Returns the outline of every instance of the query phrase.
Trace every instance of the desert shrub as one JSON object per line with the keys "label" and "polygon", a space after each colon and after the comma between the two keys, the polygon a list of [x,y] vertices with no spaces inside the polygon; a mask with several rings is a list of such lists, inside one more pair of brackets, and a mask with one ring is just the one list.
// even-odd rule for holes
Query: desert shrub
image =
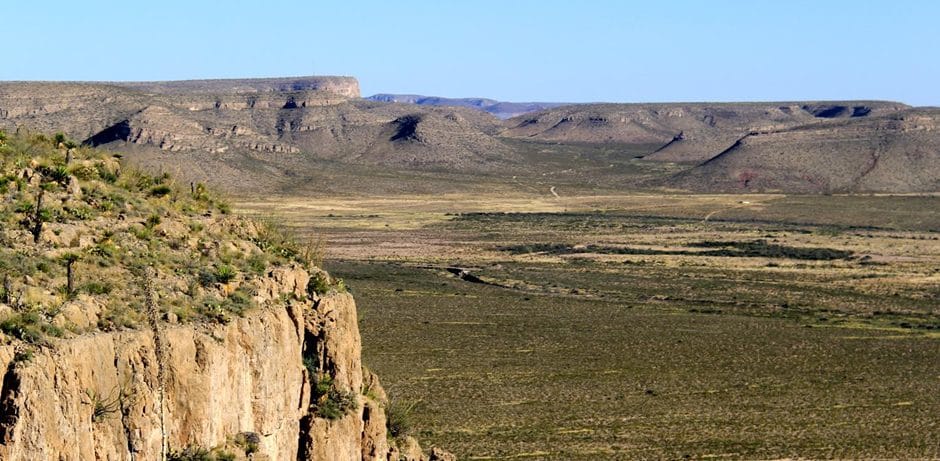
{"label": "desert shrub", "polygon": [[236,290],[222,302],[221,307],[225,310],[240,316],[244,315],[245,312],[253,306],[253,302],[250,296],[242,290]]}
{"label": "desert shrub", "polygon": [[67,207],[63,209],[63,210],[68,218],[84,221],[91,219],[94,215],[93,210],[87,207],[80,206],[78,207]]}
{"label": "desert shrub", "polygon": [[95,166],[83,164],[78,164],[71,167],[70,170],[71,174],[81,180],[85,181],[95,179],[99,177],[99,171]]}
{"label": "desert shrub", "polygon": [[113,290],[113,285],[107,282],[87,282],[78,290],[92,295],[103,295],[111,293]]}
{"label": "desert shrub", "polygon": [[260,443],[260,437],[257,433],[251,432],[242,432],[235,436],[234,441],[235,445],[239,447],[243,451],[245,455],[251,455],[258,452]]}
{"label": "desert shrub", "polygon": [[413,420],[413,414],[420,401],[406,401],[395,399],[390,399],[385,409],[387,421],[386,422],[388,434],[396,439],[405,437],[410,435],[414,432]]}
{"label": "desert shrub", "polygon": [[312,296],[325,294],[329,292],[331,288],[329,278],[324,272],[315,272],[310,279],[307,286],[307,292]]}
{"label": "desert shrub", "polygon": [[215,201],[215,205],[218,210],[223,214],[227,214],[231,213],[231,205],[227,202],[220,199]]}
{"label": "desert shrub", "polygon": [[214,272],[206,270],[201,270],[197,275],[197,279],[199,284],[203,287],[208,287],[218,282]]}
{"label": "desert shrub", "polygon": [[313,413],[320,417],[332,420],[338,419],[350,412],[358,408],[358,404],[355,393],[348,391],[342,391],[336,388],[331,377],[325,376],[318,380],[314,387],[313,404]]}
{"label": "desert shrub", "polygon": [[155,197],[163,197],[170,194],[172,192],[172,188],[170,186],[161,184],[163,185],[158,185],[151,188],[149,194]]}
{"label": "desert shrub", "polygon": [[145,227],[152,230],[155,226],[159,225],[162,221],[161,217],[157,214],[152,214],[148,216],[145,222]]}
{"label": "desert shrub", "polygon": [[256,235],[252,240],[259,248],[268,253],[293,260],[299,253],[299,246],[294,237],[289,233],[284,228],[273,221],[264,219],[266,220],[259,220],[257,224]]}
{"label": "desert shrub", "polygon": [[104,163],[98,163],[95,167],[98,177],[103,181],[110,184],[113,184],[117,182],[119,178],[117,172],[110,170]]}
{"label": "desert shrub", "polygon": [[219,283],[226,284],[233,280],[237,275],[235,268],[226,264],[224,264],[217,267],[215,271],[214,276],[215,280]]}
{"label": "desert shrub", "polygon": [[9,184],[15,183],[17,178],[12,175],[4,175],[0,177],[0,193],[7,193],[9,190]]}
{"label": "desert shrub", "polygon": [[61,185],[69,183],[70,173],[67,167],[63,165],[55,165],[51,166],[47,165],[41,165],[37,168],[37,172],[41,174],[44,180],[56,182]]}
{"label": "desert shrub", "polygon": [[13,359],[12,359],[14,363],[22,363],[31,361],[34,357],[35,353],[34,349],[31,347],[23,348],[15,352]]}
{"label": "desert shrub", "polygon": [[211,450],[196,446],[191,446],[179,451],[172,451],[168,454],[167,461],[233,461],[236,459],[235,455],[229,452],[217,449]]}
{"label": "desert shrub", "polygon": [[143,309],[141,305],[128,305],[122,302],[108,307],[100,316],[97,324],[98,328],[104,331],[115,331],[123,329],[135,329],[141,324],[143,319],[142,315]]}
{"label": "desert shrub", "polygon": [[0,331],[8,335],[27,342],[35,344],[44,342],[46,336],[61,337],[63,334],[63,330],[47,322],[42,314],[35,311],[29,311],[15,314],[0,322]]}
{"label": "desert shrub", "polygon": [[319,365],[318,359],[313,356],[304,355],[303,360],[303,364],[307,372],[310,377],[316,376],[318,371]]}
{"label": "desert shrub", "polygon": [[89,248],[87,251],[91,254],[99,257],[108,259],[112,258],[117,254],[118,250],[114,243],[109,240],[105,240],[98,243],[94,246]]}
{"label": "desert shrub", "polygon": [[267,268],[268,261],[264,254],[254,254],[248,258],[246,262],[249,270],[253,273],[257,275],[263,275]]}
{"label": "desert shrub", "polygon": [[231,317],[224,305],[224,302],[213,298],[207,297],[202,302],[197,309],[198,314],[203,318],[210,321],[221,324],[227,324],[231,321]]}
{"label": "desert shrub", "polygon": [[114,388],[109,394],[105,395],[89,389],[86,389],[85,393],[93,407],[92,422],[100,422],[117,414],[123,407],[126,401],[132,397],[132,392],[122,385],[120,388]]}

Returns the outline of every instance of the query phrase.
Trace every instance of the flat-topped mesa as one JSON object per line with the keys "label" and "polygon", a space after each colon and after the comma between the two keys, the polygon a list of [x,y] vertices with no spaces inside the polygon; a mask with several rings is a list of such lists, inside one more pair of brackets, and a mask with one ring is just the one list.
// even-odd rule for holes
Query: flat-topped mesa
{"label": "flat-topped mesa", "polygon": [[254,78],[246,79],[214,79],[146,82],[106,82],[106,84],[133,89],[141,92],[153,94],[171,94],[175,95],[188,94],[229,93],[297,92],[302,91],[313,91],[326,92],[350,98],[360,98],[360,92],[358,80],[354,77],[342,76],[307,76],[303,77]]}

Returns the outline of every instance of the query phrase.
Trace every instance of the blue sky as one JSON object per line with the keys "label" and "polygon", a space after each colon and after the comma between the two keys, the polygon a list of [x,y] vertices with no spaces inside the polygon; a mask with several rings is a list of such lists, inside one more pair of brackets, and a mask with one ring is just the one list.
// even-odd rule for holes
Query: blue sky
{"label": "blue sky", "polygon": [[890,99],[917,105],[940,105],[940,1],[740,0],[630,2],[626,0],[334,1],[77,1],[5,0],[0,12],[4,38],[0,80],[140,80],[311,75],[351,75],[359,78],[364,95],[382,92],[427,94],[454,97],[481,96],[514,101],[618,102],[837,99]]}

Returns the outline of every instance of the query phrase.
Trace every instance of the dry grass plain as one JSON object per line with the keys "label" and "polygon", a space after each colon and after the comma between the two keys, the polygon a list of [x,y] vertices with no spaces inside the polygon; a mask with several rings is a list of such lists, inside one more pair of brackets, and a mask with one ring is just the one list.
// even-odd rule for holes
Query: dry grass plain
{"label": "dry grass plain", "polygon": [[[379,373],[393,398],[420,403],[411,417],[420,439],[449,448],[463,459],[699,459],[854,458],[937,459],[940,449],[940,197],[869,196],[693,195],[586,193],[553,195],[544,187],[540,193],[461,194],[303,199],[291,196],[239,204],[248,213],[270,216],[308,235],[327,240],[327,269],[345,279],[359,302],[365,362]],[[466,268],[475,282],[456,277],[448,267]]]}

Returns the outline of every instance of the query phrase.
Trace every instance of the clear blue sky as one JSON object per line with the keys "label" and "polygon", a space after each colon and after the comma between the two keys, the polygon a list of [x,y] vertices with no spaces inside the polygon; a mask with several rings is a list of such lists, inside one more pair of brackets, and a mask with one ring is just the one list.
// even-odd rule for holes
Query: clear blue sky
{"label": "clear blue sky", "polygon": [[310,75],[351,75],[359,78],[364,95],[381,92],[426,94],[457,97],[482,96],[514,101],[720,101],[823,99],[891,99],[918,105],[940,105],[940,1],[790,0],[632,1],[622,0],[528,0],[248,1],[153,0],[147,1],[3,0],[0,17],[4,37],[0,80],[137,80]]}

